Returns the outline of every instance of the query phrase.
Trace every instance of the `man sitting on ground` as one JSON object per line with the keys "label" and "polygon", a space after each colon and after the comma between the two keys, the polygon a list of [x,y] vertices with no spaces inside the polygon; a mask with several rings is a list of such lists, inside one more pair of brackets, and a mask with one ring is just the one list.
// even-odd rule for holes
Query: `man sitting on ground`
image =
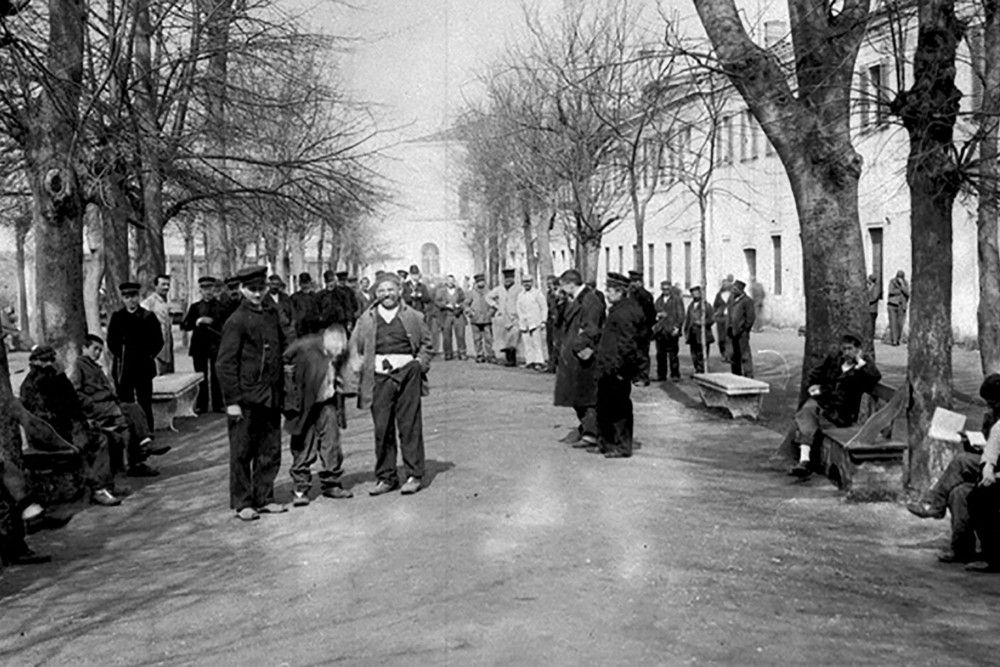
{"label": "man sitting on ground", "polygon": [[83,459],[83,474],[91,493],[91,503],[108,506],[119,505],[121,501],[112,493],[114,477],[111,467],[108,440],[99,430],[89,428],[86,423],[81,404],[71,382],[56,366],[56,354],[51,346],[35,346],[29,358],[29,370],[20,388],[20,398],[25,409],[37,417],[46,421],[62,439],[80,449]]}
{"label": "man sitting on ground", "polygon": [[788,473],[803,478],[811,474],[810,461],[813,447],[821,429],[821,421],[825,420],[838,427],[852,426],[857,421],[862,395],[872,390],[881,378],[881,374],[871,359],[862,353],[860,338],[852,334],[844,334],[841,339],[839,351],[829,354],[821,364],[810,372],[808,380],[809,397],[796,412],[795,419],[796,432],[795,438],[799,451],[799,461]]}
{"label": "man sitting on ground", "polygon": [[136,403],[120,402],[110,381],[99,362],[104,350],[104,340],[93,334],[86,334],[82,353],[77,359],[70,377],[79,398],[84,416],[97,426],[111,435],[114,440],[113,463],[115,468],[122,468],[122,453],[127,453],[128,475],[136,477],[155,477],[160,473],[145,463],[147,457],[165,454],[171,448],[166,445],[155,445],[142,408]]}

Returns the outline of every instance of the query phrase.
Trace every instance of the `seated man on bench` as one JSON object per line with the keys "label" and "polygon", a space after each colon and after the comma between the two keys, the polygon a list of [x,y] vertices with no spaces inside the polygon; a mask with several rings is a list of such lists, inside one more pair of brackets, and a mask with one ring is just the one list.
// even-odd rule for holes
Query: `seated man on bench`
{"label": "seated man on bench", "polygon": [[810,372],[808,379],[808,398],[795,414],[795,442],[798,446],[799,462],[789,470],[789,474],[802,478],[808,477],[811,473],[810,465],[812,449],[821,430],[821,420],[825,420],[838,427],[849,427],[856,423],[863,394],[872,391],[881,379],[881,374],[872,360],[864,355],[860,338],[852,334],[844,334],[841,339],[839,350],[828,355],[821,364]]}
{"label": "seated man on bench", "polygon": [[114,479],[110,461],[108,438],[98,430],[88,427],[76,392],[66,375],[57,369],[55,350],[49,346],[35,346],[29,357],[29,370],[20,389],[20,397],[24,408],[37,417],[44,420],[67,442],[72,443],[80,449],[83,460],[83,473],[91,493],[90,501],[94,504],[109,506],[119,505],[121,501],[112,493]]}
{"label": "seated man on bench", "polygon": [[81,355],[76,361],[70,378],[79,398],[84,416],[101,429],[110,433],[114,440],[113,462],[116,468],[122,468],[122,453],[127,452],[128,468],[127,475],[135,477],[155,477],[159,472],[144,462],[150,456],[162,455],[171,449],[165,445],[157,446],[152,443],[152,436],[144,413],[139,404],[120,402],[112,385],[99,362],[104,350],[104,340],[93,334],[86,334]]}
{"label": "seated man on bench", "polygon": [[[907,508],[911,513],[921,518],[942,519],[950,509],[952,534],[949,548],[938,554],[938,561],[946,563],[970,563],[976,560],[976,536],[971,515],[976,498],[971,494],[980,487],[986,488],[994,486],[997,455],[1000,451],[1000,428],[992,429],[1000,414],[1000,374],[991,374],[983,382],[980,389],[980,395],[986,402],[989,408],[984,417],[982,430],[987,439],[987,444],[982,454],[969,450],[959,452],[954,456],[937,481],[919,501],[908,503]],[[990,493],[986,491],[976,491],[982,506]]]}

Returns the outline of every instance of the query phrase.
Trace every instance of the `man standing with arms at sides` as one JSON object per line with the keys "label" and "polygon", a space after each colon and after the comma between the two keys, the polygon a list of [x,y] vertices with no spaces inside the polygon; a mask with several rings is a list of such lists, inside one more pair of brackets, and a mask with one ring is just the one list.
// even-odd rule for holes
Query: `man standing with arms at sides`
{"label": "man standing with arms at sides", "polygon": [[644,327],[638,334],[637,343],[640,349],[641,364],[634,383],[648,386],[650,382],[650,348],[653,328],[657,320],[657,315],[652,294],[643,287],[643,273],[635,270],[629,270],[630,287],[628,295],[637,302],[644,316]]}
{"label": "man standing with arms at sides", "polygon": [[867,279],[866,290],[868,299],[872,330],[873,339],[878,337],[877,328],[878,306],[883,297],[880,281],[875,274],[870,274]]}
{"label": "man standing with arms at sides", "polygon": [[517,298],[516,304],[518,325],[524,345],[525,363],[526,368],[539,371],[545,371],[545,363],[542,338],[547,317],[547,300],[540,290],[534,288],[534,279],[526,274],[522,279],[522,289]]}
{"label": "man standing with arms at sides", "polygon": [[756,276],[751,277],[750,294],[754,305],[755,313],[755,317],[753,331],[758,332],[762,331],[764,318],[763,317],[763,310],[766,293],[762,284],[757,280]]}
{"label": "man standing with arms at sides", "polygon": [[728,306],[727,333],[729,339],[731,354],[731,372],[736,375],[752,378],[754,374],[750,336],[755,320],[755,312],[753,300],[745,294],[745,283],[738,280],[733,283],[732,294],[732,299]]}
{"label": "man standing with arms at sides", "polygon": [[299,289],[290,297],[293,307],[295,332],[297,337],[301,337],[319,332],[317,295],[314,290],[315,286],[310,274],[302,271],[299,275],[298,283]]}
{"label": "man standing with arms at sides", "polygon": [[358,309],[358,302],[354,289],[347,284],[349,274],[346,270],[335,273],[337,279],[335,289],[339,299],[343,312],[344,321],[340,322],[349,333],[353,328],[355,322]]}
{"label": "man standing with arms at sides", "polygon": [[546,366],[546,372],[555,374],[558,361],[563,324],[562,320],[567,296],[559,289],[558,278],[552,274],[546,278],[547,288],[546,299],[547,303],[546,340],[548,359]]}
{"label": "man standing with arms at sides", "polygon": [[[366,277],[362,277],[356,291],[356,298],[358,299],[359,307],[356,315],[355,320],[359,319],[362,313],[370,307],[373,301],[370,291],[370,280]],[[351,280],[356,281],[353,277]]]}
{"label": "man standing with arms at sides", "polygon": [[726,363],[731,363],[731,353],[727,331],[728,309],[732,294],[733,274],[728,274],[723,280],[712,304],[714,321],[716,325],[717,340],[721,356]]}
{"label": "man standing with arms at sides", "polygon": [[112,355],[112,374],[116,384],[119,401],[126,403],[136,403],[143,409],[149,429],[153,429],[152,402],[152,382],[157,373],[156,358],[163,347],[162,329],[156,316],[139,305],[139,284],[134,282],[124,282],[119,287],[124,306],[110,316],[107,333],[107,345]]}
{"label": "man standing with arms at sides", "polygon": [[889,318],[890,337],[889,344],[897,347],[901,342],[901,338],[910,296],[909,286],[903,271],[899,270],[896,275],[890,282],[888,289],[887,307]]}
{"label": "man standing with arms at sides", "polygon": [[466,296],[463,290],[457,285],[454,275],[448,275],[445,284],[438,288],[435,298],[436,304],[442,320],[442,326],[444,357],[446,361],[454,358],[454,351],[457,346],[458,361],[464,360],[466,356],[466,327],[465,308]]}
{"label": "man standing with arms at sides", "polygon": [[399,488],[397,469],[397,431],[406,478],[401,494],[411,494],[421,490],[425,461],[422,421],[421,397],[428,393],[425,376],[430,367],[430,333],[422,314],[401,301],[401,284],[395,275],[385,273],[375,284],[377,305],[367,311],[359,320],[350,342],[349,365],[358,388],[358,408],[371,410],[374,427],[377,483],[369,494],[375,497]]}
{"label": "man standing with arms at sides", "polygon": [[279,470],[281,454],[280,411],[282,404],[283,365],[282,360],[284,345],[283,335],[274,309],[264,306],[266,267],[247,267],[236,274],[243,299],[239,307],[226,322],[223,328],[217,365],[227,415],[230,446],[230,503],[238,518],[245,521],[259,519],[259,513],[281,513],[288,509],[274,501],[274,481]]}
{"label": "man standing with arms at sides", "polygon": [[475,274],[474,279],[474,286],[467,299],[465,307],[468,319],[472,326],[473,341],[477,364],[489,362],[494,359],[492,325],[494,316],[496,312],[490,301],[490,296],[486,289],[485,274]]}
{"label": "man standing with arms at sides", "polygon": [[712,329],[713,322],[711,312],[705,312],[705,306],[700,285],[695,285],[690,288],[692,300],[688,307],[682,330],[684,336],[690,348],[692,361],[695,373],[704,373],[706,369],[706,364],[709,347],[714,340]]}
{"label": "man standing with arms at sides", "polygon": [[597,401],[597,375],[595,357],[605,319],[605,308],[593,289],[584,285],[580,273],[573,268],[564,272],[559,278],[560,287],[567,295],[569,299],[564,312],[564,330],[556,376],[554,406],[574,408],[580,425],[561,440],[575,447],[584,448],[598,445],[598,435],[596,409]]}
{"label": "man standing with arms at sides", "polygon": [[424,314],[427,308],[433,301],[432,297],[427,286],[421,279],[421,275],[419,267],[415,264],[410,266],[408,276],[405,272],[400,271],[406,283],[404,291],[406,304],[415,310]]}
{"label": "man standing with arms at sides", "polygon": [[198,280],[203,299],[191,304],[181,323],[181,330],[192,332],[189,347],[189,353],[192,358],[194,370],[203,374],[196,402],[195,411],[201,414],[211,410],[215,412],[223,412],[222,397],[215,366],[225,311],[222,305],[215,297],[215,278],[204,276]]}
{"label": "man standing with arms at sides", "polygon": [[655,305],[657,322],[653,327],[657,363],[656,374],[657,381],[661,382],[666,381],[668,367],[671,380],[680,380],[679,351],[679,341],[684,322],[685,312],[682,297],[668,281],[662,281],[661,286],[661,294],[656,298]]}
{"label": "man standing with arms at sides", "polygon": [[317,327],[318,332],[336,323],[343,325],[347,318],[345,311],[347,304],[343,302],[341,293],[337,289],[336,273],[330,269],[323,272],[324,289],[320,290],[316,296],[317,310],[318,314]]}
{"label": "man standing with arms at sides", "polygon": [[596,410],[599,435],[599,448],[606,458],[627,458],[631,456],[633,444],[633,408],[630,396],[633,378],[639,370],[641,355],[637,337],[644,324],[645,318],[637,303],[628,297],[629,280],[621,274],[609,273],[606,282],[606,296],[610,305],[596,354],[597,374],[597,403]]}
{"label": "man standing with arms at sides", "polygon": [[268,277],[268,292],[265,298],[265,303],[276,311],[285,338],[286,344],[294,340],[296,336],[294,325],[294,313],[290,296],[284,291],[285,283],[279,275],[275,274]]}
{"label": "man standing with arms at sides", "polygon": [[503,277],[502,285],[495,287],[487,297],[489,303],[496,311],[497,332],[500,340],[501,351],[505,354],[503,364],[508,367],[515,367],[517,362],[516,355],[520,332],[517,320],[517,298],[520,291],[515,284],[515,269],[504,269],[502,273]]}
{"label": "man standing with arms at sides", "polygon": [[160,324],[163,346],[156,356],[156,374],[161,375],[174,372],[174,359],[171,317],[167,300],[171,282],[170,276],[161,273],[154,279],[154,290],[141,302],[141,306],[155,315]]}

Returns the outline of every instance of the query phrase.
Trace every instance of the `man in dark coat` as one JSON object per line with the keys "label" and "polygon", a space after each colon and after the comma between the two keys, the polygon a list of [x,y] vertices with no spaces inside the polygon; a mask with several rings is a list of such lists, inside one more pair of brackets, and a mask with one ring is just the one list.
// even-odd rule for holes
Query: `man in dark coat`
{"label": "man in dark coat", "polygon": [[896,346],[900,344],[910,296],[910,288],[903,271],[899,269],[895,277],[891,279],[888,287],[887,310],[889,318],[890,345]]}
{"label": "man in dark coat", "polygon": [[653,332],[656,349],[656,358],[657,362],[656,375],[657,381],[664,382],[667,378],[667,371],[669,366],[671,380],[680,380],[679,351],[679,342],[685,317],[685,310],[682,296],[676,288],[671,285],[669,281],[662,281],[661,286],[661,294],[657,298],[654,304],[656,312],[656,322],[653,326]]}
{"label": "man in dark coat", "polygon": [[877,327],[877,323],[879,304],[883,297],[883,293],[880,278],[875,274],[870,274],[867,279],[866,290],[869,307],[869,312],[871,320],[873,337],[878,338]]}
{"label": "man in dark coat", "polygon": [[318,309],[318,323],[320,331],[334,324],[345,326],[348,320],[353,317],[353,313],[348,314],[347,309],[350,305],[344,301],[344,295],[340,292],[335,271],[328,270],[323,273],[325,288],[317,293],[316,301]]}
{"label": "man in dark coat", "polygon": [[563,325],[563,315],[566,303],[566,294],[559,289],[558,277],[551,275],[546,278],[547,286],[547,292],[546,296],[547,304],[546,336],[547,352],[548,356],[546,369],[547,373],[555,373],[558,361]]}
{"label": "man in dark coat", "polygon": [[353,329],[359,307],[358,300],[354,289],[348,285],[348,279],[349,275],[347,271],[340,271],[335,274],[336,280],[334,290],[338,296],[338,300],[343,310],[344,321],[339,323],[349,332]]}
{"label": "man in dark coat", "polygon": [[196,401],[195,411],[199,413],[210,411],[223,412],[222,396],[215,367],[222,327],[226,317],[226,308],[215,296],[216,279],[210,276],[202,276],[198,281],[203,298],[190,305],[180,326],[183,331],[191,332],[189,351],[195,371],[203,374]]}
{"label": "man in dark coat", "polygon": [[629,270],[629,276],[630,284],[628,296],[636,301],[644,316],[644,325],[638,334],[637,343],[639,345],[642,362],[638,373],[635,379],[636,384],[642,384],[648,386],[650,381],[650,347],[653,334],[653,328],[657,320],[657,314],[652,294],[643,285],[643,275],[641,271]]}
{"label": "man in dark coat", "polygon": [[733,283],[731,300],[728,306],[726,331],[729,341],[731,372],[736,375],[741,375],[749,378],[753,377],[753,367],[752,352],[750,344],[750,333],[754,326],[756,314],[753,301],[745,292],[746,284],[738,280]]}
{"label": "man in dark coat", "polygon": [[318,296],[314,289],[315,285],[309,273],[304,272],[299,274],[298,284],[299,288],[290,298],[293,306],[294,325],[296,336],[300,337],[319,332],[321,328],[319,324],[320,316],[318,310]]}
{"label": "man in dark coat", "polygon": [[730,273],[722,281],[712,304],[714,321],[716,325],[716,332],[718,345],[722,359],[727,363],[731,363],[731,353],[727,331],[728,310],[732,295],[733,277]]}
{"label": "man in dark coat", "polygon": [[222,284],[224,288],[221,293],[220,301],[223,305],[223,311],[224,315],[223,322],[219,325],[220,333],[222,324],[238,309],[242,300],[242,296],[239,287],[239,279],[233,275],[225,278]]}
{"label": "man in dark coat", "polygon": [[862,343],[860,337],[846,333],[841,339],[839,350],[828,355],[820,365],[810,371],[808,379],[808,398],[797,411],[795,417],[796,432],[795,441],[799,447],[799,461],[788,473],[793,475],[806,478],[811,472],[810,463],[814,442],[822,427],[823,419],[838,427],[852,426],[857,420],[862,396],[873,389],[881,378],[881,374],[871,359],[862,353]]}
{"label": "man in dark coat", "polygon": [[688,307],[682,329],[683,334],[691,352],[692,361],[695,373],[704,373],[709,346],[715,341],[712,331],[713,319],[711,311],[705,312],[706,305],[702,297],[702,291],[700,286],[696,285],[690,288],[692,300]]}
{"label": "man in dark coat", "polygon": [[596,355],[597,375],[597,403],[596,410],[599,435],[599,447],[606,458],[626,458],[631,456],[633,443],[633,408],[630,396],[633,378],[639,373],[642,362],[642,350],[639,346],[640,334],[645,323],[645,316],[634,299],[628,298],[629,281],[624,275],[609,272],[606,284],[606,296],[611,305],[604,325]]}
{"label": "man in dark coat", "polygon": [[117,388],[119,400],[126,403],[138,403],[146,415],[149,428],[153,429],[152,400],[152,388],[157,369],[155,360],[164,345],[160,322],[154,314],[139,305],[139,283],[126,281],[119,286],[124,306],[110,316],[107,332],[107,345],[113,357],[112,372]]}
{"label": "man in dark coat", "polygon": [[559,362],[556,375],[554,405],[574,408],[580,425],[563,440],[575,447],[589,447],[599,444],[596,417],[597,393],[596,351],[598,347],[605,318],[605,309],[601,301],[589,286],[584,286],[580,272],[570,268],[559,277],[560,287],[569,297],[564,313],[564,327]]}
{"label": "man in dark coat", "polygon": [[322,467],[319,476],[322,494],[331,498],[350,498],[354,495],[341,486],[343,455],[340,443],[340,405],[338,397],[343,391],[339,370],[345,359],[348,346],[347,332],[339,325],[333,325],[320,334],[313,334],[297,340],[284,353],[285,364],[292,364],[292,381],[294,388],[284,399],[285,428],[291,436],[290,447],[293,458],[290,474],[294,484],[293,506],[304,506],[310,504],[308,494],[312,484],[311,467],[319,458]]}
{"label": "man in dark coat", "polygon": [[274,501],[274,482],[280,466],[281,448],[280,426],[282,399],[284,337],[275,310],[263,306],[266,267],[248,267],[237,274],[243,299],[239,307],[224,324],[217,362],[217,368],[227,414],[230,445],[230,485],[231,507],[240,519],[246,521],[258,519],[260,513],[280,513],[288,509]]}
{"label": "man in dark coat", "polygon": [[282,278],[275,273],[268,278],[268,292],[264,302],[276,311],[287,344],[296,339],[294,320],[294,308],[291,301],[291,297],[285,292],[285,284]]}

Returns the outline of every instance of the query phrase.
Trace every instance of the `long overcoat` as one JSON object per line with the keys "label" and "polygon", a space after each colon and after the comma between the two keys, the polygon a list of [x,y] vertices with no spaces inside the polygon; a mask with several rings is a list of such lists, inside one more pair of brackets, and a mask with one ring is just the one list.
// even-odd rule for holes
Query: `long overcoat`
{"label": "long overcoat", "polygon": [[[583,407],[596,405],[597,395],[597,352],[605,317],[605,308],[592,288],[584,286],[574,299],[567,303],[563,314],[564,326],[555,386],[554,406]],[[595,353],[586,361],[580,359],[578,353],[588,347]]]}

